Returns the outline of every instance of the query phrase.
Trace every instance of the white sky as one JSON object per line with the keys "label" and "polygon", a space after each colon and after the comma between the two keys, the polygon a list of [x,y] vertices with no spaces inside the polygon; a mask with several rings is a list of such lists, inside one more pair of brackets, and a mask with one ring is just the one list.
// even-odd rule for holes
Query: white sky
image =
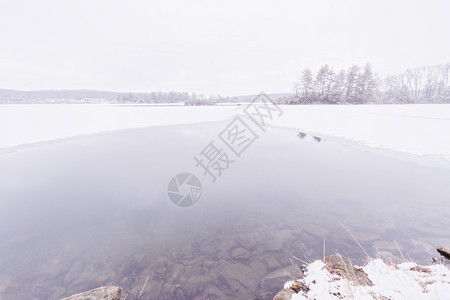
{"label": "white sky", "polygon": [[326,63],[338,68],[370,62],[381,76],[398,73],[409,67],[450,62],[450,0],[406,1],[349,0],[295,1],[275,0],[271,1],[157,0],[141,1],[83,0],[0,0],[0,88],[28,90],[35,89],[98,89],[118,91],[166,91],[171,90],[223,95],[252,94],[260,92],[289,92],[301,69],[308,67],[315,69]]}

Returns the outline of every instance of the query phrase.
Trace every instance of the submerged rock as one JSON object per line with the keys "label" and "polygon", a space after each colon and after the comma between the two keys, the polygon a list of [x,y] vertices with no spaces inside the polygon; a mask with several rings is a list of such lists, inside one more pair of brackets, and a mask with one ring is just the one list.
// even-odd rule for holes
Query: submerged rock
{"label": "submerged rock", "polygon": [[218,274],[222,282],[226,283],[231,289],[236,291],[243,289],[254,290],[257,286],[260,279],[258,275],[249,267],[241,263],[229,263],[222,260],[212,273]]}
{"label": "submerged rock", "polygon": [[278,260],[275,255],[272,255],[268,253],[265,253],[267,254],[261,256],[267,267],[267,271],[270,272],[274,271],[282,267],[282,266]]}
{"label": "submerged rock", "polygon": [[11,283],[11,279],[10,276],[0,274],[0,293],[2,293],[9,287]]}
{"label": "submerged rock", "polygon": [[381,239],[380,236],[371,232],[355,232],[354,234],[356,238],[360,243],[367,242],[372,242],[376,240],[380,240]]}
{"label": "submerged rock", "polygon": [[273,251],[271,252],[282,251],[284,248],[284,244],[286,241],[286,237],[280,234],[278,235],[279,234],[267,237],[261,249],[265,252],[266,252]]}
{"label": "submerged rock", "polygon": [[274,292],[278,291],[280,286],[281,286],[286,282],[290,280],[301,278],[303,277],[303,274],[299,267],[293,266],[289,266],[284,268],[279,269],[268,274],[262,278],[260,285],[262,292]]}
{"label": "submerged rock", "polygon": [[[159,297],[162,287],[163,283],[162,282],[158,282],[153,280],[149,280],[145,286],[145,287],[143,291],[144,299],[156,299]],[[143,285],[141,286],[142,285],[138,286],[139,290],[137,292],[141,293],[140,292],[142,289]]]}
{"label": "submerged rock", "polygon": [[96,277],[96,281],[101,284],[107,284],[115,278],[116,274],[113,270],[109,269],[108,269],[99,273]]}
{"label": "submerged rock", "polygon": [[245,234],[241,234],[236,237],[236,243],[248,250],[251,250],[260,242],[257,235],[253,233],[247,233]]}
{"label": "submerged rock", "polygon": [[284,289],[274,296],[273,300],[291,300],[293,294],[295,293],[294,290],[290,289]]}
{"label": "submerged rock", "polygon": [[249,265],[249,266],[259,277],[263,277],[266,273],[267,275],[267,268],[265,264],[259,260],[257,259],[253,260]]}
{"label": "submerged rock", "polygon": [[58,286],[53,286],[49,291],[49,299],[60,299],[65,293],[66,295],[66,289],[64,287]]}
{"label": "submerged rock", "polygon": [[307,224],[304,229],[305,232],[309,233],[318,237],[326,237],[329,233],[329,229],[325,228],[325,227],[313,224]]}
{"label": "submerged rock", "polygon": [[61,300],[120,300],[122,290],[120,287],[114,286],[106,286],[108,287],[103,287],[95,289],[85,292],[70,296],[71,297],[64,298]]}
{"label": "submerged rock", "polygon": [[231,250],[231,255],[232,259],[240,261],[247,261],[250,257],[250,255],[249,251],[241,247],[237,248],[235,248]]}
{"label": "submerged rock", "polygon": [[377,249],[386,250],[392,250],[396,251],[398,250],[398,246],[392,241],[381,240],[377,240],[372,243],[373,248]]}
{"label": "submerged rock", "polygon": [[84,267],[85,267],[81,261],[76,261],[76,262],[72,264],[69,270],[65,275],[64,277],[64,281],[66,285],[72,283],[77,279],[80,278],[82,273],[83,273]]}

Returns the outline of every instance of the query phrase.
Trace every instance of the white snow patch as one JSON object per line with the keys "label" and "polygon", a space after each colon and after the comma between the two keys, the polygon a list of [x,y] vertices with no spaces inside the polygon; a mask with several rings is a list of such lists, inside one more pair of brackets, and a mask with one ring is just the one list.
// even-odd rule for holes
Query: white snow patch
{"label": "white snow patch", "polygon": [[236,106],[152,106],[93,104],[28,104],[20,105],[6,104],[0,106],[0,149],[14,146],[77,136],[125,129],[195,123],[223,120],[230,118],[235,114]]}
{"label": "white snow patch", "polygon": [[321,261],[315,261],[308,266],[308,272],[306,277],[302,281],[311,289],[306,293],[301,292],[292,296],[292,300],[317,299],[322,299],[326,300],[339,299],[342,297],[346,299],[350,299],[373,300],[373,298],[366,287],[356,286],[348,280],[341,278],[337,275],[332,274],[325,268],[325,264]]}
{"label": "white snow patch", "polygon": [[280,106],[283,111],[283,116],[273,119],[278,126],[297,128],[301,131],[352,140],[364,145],[414,154],[450,159],[450,139],[446,138],[450,129],[450,104],[415,104],[413,105],[315,105]]}
{"label": "white snow patch", "polygon": [[[274,117],[268,124],[293,128],[297,130],[322,137],[331,137],[342,138],[368,146],[427,156],[450,159],[450,140],[447,136],[450,129],[450,104],[420,104],[418,105],[318,105],[279,106],[284,113],[279,117]],[[15,105],[0,105],[0,148],[75,136],[124,129],[153,126],[160,126],[217,121],[229,119],[238,113],[242,113],[246,105],[214,106],[145,106],[98,104],[35,104]]]}
{"label": "white snow patch", "polygon": [[450,296],[450,271],[446,266],[438,264],[425,267],[432,272],[429,273],[411,270],[411,268],[418,266],[414,263],[405,263],[395,266],[387,265],[380,258],[369,262],[363,269],[368,275],[371,280],[374,284],[374,291],[384,296],[394,299],[448,299]]}
{"label": "white snow patch", "polygon": [[[450,292],[450,270],[446,266],[438,264],[424,267],[430,271],[430,273],[412,270],[410,269],[418,265],[414,263],[405,263],[395,266],[386,264],[380,259],[373,259],[363,269],[375,286],[359,286],[349,281],[331,273],[325,268],[325,264],[321,261],[315,261],[308,266],[308,271],[305,277],[300,281],[307,285],[310,289],[307,293],[301,292],[292,296],[291,300],[318,299],[350,299],[373,300],[374,296],[379,297],[384,296],[393,300],[398,299],[448,299]],[[292,281],[285,283],[284,288],[289,288],[293,282]]]}

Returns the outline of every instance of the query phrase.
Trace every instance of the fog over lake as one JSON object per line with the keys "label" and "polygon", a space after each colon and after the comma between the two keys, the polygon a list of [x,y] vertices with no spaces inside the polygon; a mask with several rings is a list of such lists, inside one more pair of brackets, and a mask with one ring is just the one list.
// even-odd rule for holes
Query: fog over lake
{"label": "fog over lake", "polygon": [[[7,276],[12,284],[1,294],[2,299],[53,299],[103,285],[120,285],[129,292],[141,285],[148,276],[158,293],[148,299],[176,299],[192,299],[198,290],[188,278],[195,276],[208,276],[227,262],[236,260],[232,249],[245,248],[239,240],[240,236],[250,236],[256,245],[247,247],[244,261],[249,264],[277,260],[276,267],[285,267],[299,262],[291,257],[314,260],[323,256],[324,239],[326,255],[337,251],[359,262],[364,262],[364,253],[345,229],[349,229],[371,255],[391,254],[394,259],[400,257],[395,242],[402,248],[403,254],[417,261],[427,261],[436,245],[448,238],[449,218],[450,170],[411,162],[339,139],[323,136],[316,138],[308,134],[301,139],[297,129],[269,126],[240,157],[229,155],[234,161],[213,184],[193,160],[231,121],[215,122],[136,129],[74,138],[27,147],[0,155],[0,276]],[[188,208],[177,207],[168,199],[167,186],[170,179],[180,172],[194,173],[201,181],[203,189],[199,202]],[[208,295],[231,297],[236,293],[226,277],[220,277],[204,284],[217,288]],[[240,283],[246,290],[244,294],[255,295],[260,279],[273,270],[268,266],[256,275],[255,283]],[[139,266],[134,271],[127,267],[133,263]],[[179,265],[184,267],[177,273],[172,269]],[[155,270],[163,260],[165,268]],[[146,272],[146,268],[153,268],[152,274]],[[158,280],[166,282],[156,287]],[[227,146],[217,143],[225,151]],[[176,290],[183,285],[183,291]]]}

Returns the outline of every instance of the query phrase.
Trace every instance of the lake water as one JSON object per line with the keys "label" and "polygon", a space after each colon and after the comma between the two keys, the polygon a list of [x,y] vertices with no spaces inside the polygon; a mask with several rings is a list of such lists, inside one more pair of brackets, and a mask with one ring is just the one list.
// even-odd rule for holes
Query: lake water
{"label": "lake water", "polygon": [[[309,135],[301,139],[295,129],[268,127],[266,132],[257,132],[259,137],[240,157],[235,157],[217,137],[229,122],[212,122],[200,124],[146,128],[69,139],[58,142],[43,144],[0,155],[0,299],[56,299],[103,285],[120,285],[129,296],[137,295],[146,281],[144,299],[272,299],[275,288],[270,286],[267,275],[288,269],[293,275],[301,264],[330,254],[338,252],[362,264],[366,256],[346,228],[350,231],[372,257],[389,257],[395,260],[411,259],[427,263],[435,253],[435,245],[448,242],[450,219],[450,169],[418,164],[330,138],[315,139]],[[201,199],[193,207],[181,208],[168,201],[167,186],[172,176],[182,172],[194,173],[201,180],[203,188]],[[194,159],[212,140],[235,160],[214,184],[195,164]]]}

